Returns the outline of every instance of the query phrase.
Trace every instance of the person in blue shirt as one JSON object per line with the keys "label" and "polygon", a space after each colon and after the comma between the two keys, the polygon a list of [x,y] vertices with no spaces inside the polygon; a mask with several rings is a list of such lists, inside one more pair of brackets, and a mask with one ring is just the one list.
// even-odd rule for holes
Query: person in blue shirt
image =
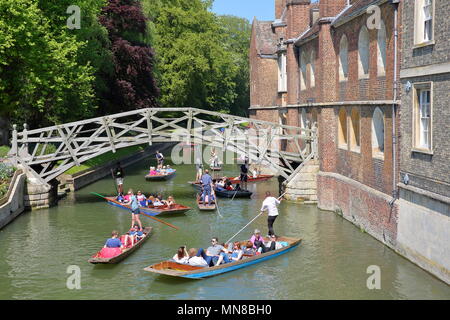
{"label": "person in blue shirt", "polygon": [[131,246],[133,246],[135,242],[136,242],[142,239],[144,235],[143,231],[139,230],[139,225],[136,224],[131,230],[130,228],[129,234],[128,236],[131,241]]}
{"label": "person in blue shirt", "polygon": [[158,152],[160,151],[158,149],[156,152],[157,165],[157,169],[162,169],[164,161],[164,157],[162,153]]}
{"label": "person in blue shirt", "polygon": [[132,217],[131,228],[137,223],[139,226],[141,231],[142,229],[142,223],[141,223],[139,215],[140,215],[139,202],[136,195],[134,193],[132,189],[130,189],[129,192],[130,195],[131,193],[130,205],[132,213]]}
{"label": "person in blue shirt", "polygon": [[208,205],[212,204],[211,203],[211,196],[213,185],[213,180],[209,173],[208,169],[206,169],[200,180],[202,187],[203,191],[202,196],[206,201],[206,196],[208,196]]}
{"label": "person in blue shirt", "polygon": [[107,240],[104,246],[104,248],[123,248],[123,245],[118,237],[119,233],[115,230],[113,230],[111,235],[112,237],[108,239]]}

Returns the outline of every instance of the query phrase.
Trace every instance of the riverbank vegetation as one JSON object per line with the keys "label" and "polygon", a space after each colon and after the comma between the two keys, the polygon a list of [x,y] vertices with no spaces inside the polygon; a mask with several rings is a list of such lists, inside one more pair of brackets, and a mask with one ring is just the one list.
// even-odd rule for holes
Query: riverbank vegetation
{"label": "riverbank vegetation", "polygon": [[8,191],[8,189],[12,178],[16,169],[14,167],[9,165],[5,163],[0,163],[0,200]]}
{"label": "riverbank vegetation", "polygon": [[249,104],[248,75],[248,50],[250,34],[250,23],[245,19],[228,16],[218,16],[210,12],[212,0],[80,0],[75,3],[81,9],[80,29],[68,29],[68,21],[75,19],[66,11],[74,2],[70,0],[0,0],[0,116],[12,123],[28,123],[29,129],[145,107],[194,107],[241,115],[245,115]]}

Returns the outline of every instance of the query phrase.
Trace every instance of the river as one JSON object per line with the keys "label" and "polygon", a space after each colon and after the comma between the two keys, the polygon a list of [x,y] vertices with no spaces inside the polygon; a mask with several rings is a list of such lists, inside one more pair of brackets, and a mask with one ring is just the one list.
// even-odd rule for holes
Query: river
{"label": "river", "polygon": [[[274,224],[276,234],[303,238],[301,245],[287,254],[256,265],[203,280],[172,279],[143,271],[146,266],[172,257],[180,245],[199,248],[208,246],[211,237],[218,236],[220,242],[225,241],[258,214],[264,191],[278,192],[277,178],[249,185],[249,189],[254,192],[251,199],[219,199],[221,218],[216,212],[198,212],[194,200],[195,190],[185,182],[195,177],[194,165],[177,166],[176,178],[165,182],[146,182],[144,178],[150,161],[143,161],[125,169],[125,189],[132,187],[145,193],[162,192],[165,196],[173,195],[177,202],[194,208],[185,214],[158,217],[178,227],[179,231],[141,216],[143,222],[154,227],[153,235],[139,250],[117,265],[92,265],[87,262],[90,256],[101,248],[113,229],[123,232],[129,228],[131,220],[130,213],[110,205],[90,192],[112,195],[116,189],[110,176],[69,195],[53,208],[23,214],[0,231],[0,299],[238,299],[450,299],[450,287],[394,252],[335,213],[318,210],[316,206],[283,201],[280,207],[280,215]],[[374,265],[381,269],[381,289],[369,290],[367,286],[367,268]],[[66,283],[69,276],[68,266],[78,266],[81,272],[81,289],[68,289]],[[254,228],[267,232],[266,219],[262,216],[237,237],[242,240],[249,238]],[[236,175],[237,165],[227,165],[224,172],[230,176]]]}

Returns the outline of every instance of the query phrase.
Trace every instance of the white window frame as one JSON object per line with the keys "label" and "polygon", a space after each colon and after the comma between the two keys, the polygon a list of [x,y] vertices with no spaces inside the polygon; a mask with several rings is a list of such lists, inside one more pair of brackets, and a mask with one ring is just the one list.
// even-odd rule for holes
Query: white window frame
{"label": "white window frame", "polygon": [[[372,117],[372,155],[375,159],[376,158],[384,159],[385,144],[386,126],[385,119],[385,115],[383,111],[380,107],[376,107],[373,112]],[[382,121],[382,128],[383,132],[382,137],[382,142],[383,146],[382,150],[381,150],[377,137],[376,117],[376,113],[377,114],[381,115]],[[374,147],[375,144],[377,144],[377,147]]]}
{"label": "white window frame", "polygon": [[[432,127],[433,119],[433,82],[414,83],[413,110],[412,151],[430,154],[433,154],[433,125]],[[426,141],[424,141],[424,133],[426,136]],[[427,123],[426,127],[423,123]],[[429,98],[427,93],[427,92],[429,92]],[[423,111],[428,111],[427,113]]]}
{"label": "white window frame", "polygon": [[385,76],[386,74],[387,52],[387,37],[386,28],[383,20],[381,20],[380,25],[380,29],[378,29],[377,34],[377,75],[380,76]]}
{"label": "white window frame", "polygon": [[279,93],[283,92],[287,92],[287,73],[286,56],[286,52],[283,52],[278,55],[278,91]]}
{"label": "white window frame", "polygon": [[345,34],[341,37],[341,39],[339,45],[339,60],[338,58],[339,64],[339,82],[343,82],[348,80],[348,66],[349,68],[348,61],[348,39]]}
{"label": "white window frame", "polygon": [[[434,34],[435,16],[435,0],[415,0],[415,5],[414,28],[414,47],[420,47],[434,44],[435,42]],[[429,15],[426,15],[426,10],[427,6]],[[429,29],[427,33],[427,25]]]}
{"label": "white window frame", "polygon": [[[359,79],[367,79],[369,78],[370,70],[370,34],[368,30],[364,25],[360,30],[358,34],[358,73]],[[367,51],[365,55],[361,54],[364,53],[362,44],[363,44],[361,40],[363,40],[361,36],[363,32],[367,34],[367,44],[366,42],[367,47]],[[367,59],[367,66],[364,62],[365,58]],[[366,65],[366,71],[364,67]]]}

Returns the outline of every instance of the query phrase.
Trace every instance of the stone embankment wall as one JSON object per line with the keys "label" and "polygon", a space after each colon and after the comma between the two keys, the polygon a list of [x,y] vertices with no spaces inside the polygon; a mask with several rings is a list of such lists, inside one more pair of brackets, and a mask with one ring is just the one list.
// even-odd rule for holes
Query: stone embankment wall
{"label": "stone embankment wall", "polygon": [[286,186],[286,197],[288,200],[301,201],[306,204],[311,203],[317,203],[317,174],[319,170],[319,164],[318,160],[310,160]]}
{"label": "stone embankment wall", "polygon": [[13,220],[24,211],[24,191],[26,176],[21,170],[16,171],[10,184],[8,192],[0,201],[0,229],[1,229]]}

